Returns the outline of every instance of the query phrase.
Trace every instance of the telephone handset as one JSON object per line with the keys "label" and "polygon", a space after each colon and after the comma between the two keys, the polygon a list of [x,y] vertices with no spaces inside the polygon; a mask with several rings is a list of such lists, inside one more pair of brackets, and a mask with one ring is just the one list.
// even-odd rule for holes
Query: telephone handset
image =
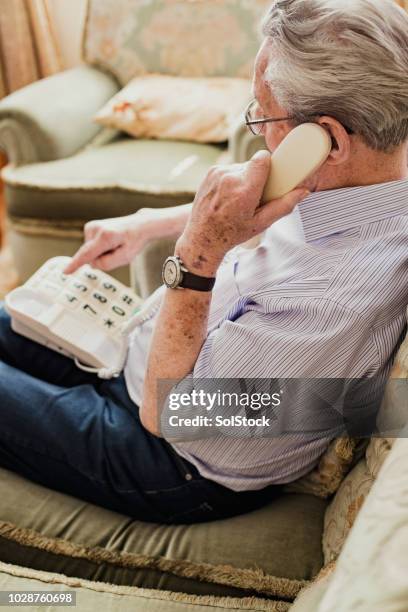
{"label": "telephone handset", "polygon": [[[294,189],[313,174],[327,159],[332,149],[332,141],[328,132],[320,124],[310,123],[305,123],[293,129],[281,143],[271,157],[271,172],[263,193],[262,204],[282,197]],[[258,246],[262,237],[258,236],[243,245],[248,250]]]}

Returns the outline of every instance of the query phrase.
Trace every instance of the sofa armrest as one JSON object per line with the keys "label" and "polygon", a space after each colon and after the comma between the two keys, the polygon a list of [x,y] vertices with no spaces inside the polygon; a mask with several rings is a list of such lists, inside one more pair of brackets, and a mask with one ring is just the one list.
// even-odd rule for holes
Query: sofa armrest
{"label": "sofa armrest", "polygon": [[48,161],[67,157],[75,153],[88,143],[102,128],[91,121],[93,116],[120,88],[114,78],[96,69],[86,66],[81,66],[35,82],[17,91],[0,101],[0,147],[5,151],[11,163],[20,164],[42,161]]}
{"label": "sofa armrest", "polygon": [[249,160],[258,151],[262,149],[266,149],[266,146],[264,138],[260,136],[255,136],[251,134],[247,127],[243,122],[241,118],[233,128],[229,141],[229,156],[233,164],[234,163],[241,163]]}
{"label": "sofa armrest", "polygon": [[314,612],[318,611],[321,602],[330,584],[332,573],[329,573],[316,579],[309,586],[302,590],[291,607],[289,612]]}
{"label": "sofa armrest", "polygon": [[[358,609],[362,611],[379,612],[387,610],[406,610],[408,598],[408,583],[406,579],[407,549],[408,472],[406,468],[408,456],[408,427],[399,433],[400,438],[396,439],[392,449],[381,468],[377,478],[358,515],[337,561],[336,568],[316,612],[329,612],[333,610],[347,612]],[[401,401],[405,399],[403,388],[406,380],[401,378]]]}

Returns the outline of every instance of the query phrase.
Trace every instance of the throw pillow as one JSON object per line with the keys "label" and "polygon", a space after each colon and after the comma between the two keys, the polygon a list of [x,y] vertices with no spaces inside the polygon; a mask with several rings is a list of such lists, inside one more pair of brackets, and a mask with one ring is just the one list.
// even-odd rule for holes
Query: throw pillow
{"label": "throw pillow", "polygon": [[160,75],[148,75],[135,78],[108,102],[96,116],[94,121],[105,126],[123,131],[136,138],[180,140],[204,143],[215,143],[227,141],[238,116],[243,112],[250,98],[250,81],[245,79],[231,78],[185,78]]}
{"label": "throw pillow", "polygon": [[336,495],[326,510],[322,544],[325,564],[332,562],[338,557],[361,508],[372,487],[383,464],[392,446],[392,440],[378,438],[371,441],[367,450],[366,456],[355,466],[342,483]]}
{"label": "throw pillow", "polygon": [[317,465],[311,472],[290,484],[285,487],[286,492],[303,493],[311,494],[323,498],[327,498],[334,494],[338,489],[346,476],[363,454],[367,444],[366,440],[361,440],[349,438],[338,438],[331,443],[326,451],[320,459]]}

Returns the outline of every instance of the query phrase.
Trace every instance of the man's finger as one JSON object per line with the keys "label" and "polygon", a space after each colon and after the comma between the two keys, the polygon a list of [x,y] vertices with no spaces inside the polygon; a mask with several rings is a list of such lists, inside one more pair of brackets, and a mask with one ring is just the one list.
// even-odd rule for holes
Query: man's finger
{"label": "man's finger", "polygon": [[311,193],[306,189],[299,188],[278,199],[276,199],[266,204],[259,209],[256,215],[257,222],[264,230],[281,218],[291,213],[297,205],[305,199]]}
{"label": "man's finger", "polygon": [[126,251],[125,247],[121,247],[113,251],[102,255],[93,261],[93,267],[97,268],[103,271],[109,271],[130,263],[126,257]]}
{"label": "man's finger", "polygon": [[261,150],[256,153],[248,163],[248,168],[249,172],[253,175],[264,175],[268,176],[269,174],[271,163],[271,153],[266,150]]}
{"label": "man's finger", "polygon": [[263,192],[271,170],[271,153],[265,150],[258,151],[247,165],[247,176],[249,181],[251,182],[252,190],[256,199],[260,200],[263,194]]}
{"label": "man's finger", "polygon": [[83,265],[92,263],[96,259],[104,252],[101,252],[101,246],[99,240],[95,239],[85,243],[78,251],[67,266],[64,271],[65,274],[72,274]]}

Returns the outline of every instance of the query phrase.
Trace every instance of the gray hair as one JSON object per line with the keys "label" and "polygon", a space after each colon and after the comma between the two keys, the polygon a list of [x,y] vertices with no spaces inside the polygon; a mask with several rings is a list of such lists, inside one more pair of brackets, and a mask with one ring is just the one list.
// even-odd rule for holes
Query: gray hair
{"label": "gray hair", "polygon": [[300,123],[316,115],[332,116],[359,135],[370,148],[390,153],[408,139],[408,14],[392,0],[276,0],[265,19],[263,31],[273,47],[265,78],[279,104]]}

